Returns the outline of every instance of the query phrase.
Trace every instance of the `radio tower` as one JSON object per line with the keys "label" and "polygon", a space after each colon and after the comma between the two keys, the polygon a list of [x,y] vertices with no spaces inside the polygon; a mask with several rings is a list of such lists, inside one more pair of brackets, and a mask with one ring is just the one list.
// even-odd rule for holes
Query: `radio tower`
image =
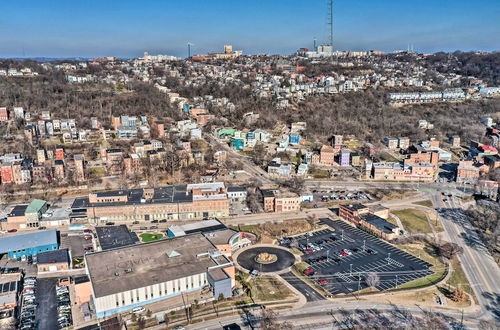
{"label": "radio tower", "polygon": [[334,17],[333,12],[333,0],[327,0],[327,23],[329,39],[328,40],[328,45],[332,47],[332,52],[333,50],[333,25],[333,21]]}

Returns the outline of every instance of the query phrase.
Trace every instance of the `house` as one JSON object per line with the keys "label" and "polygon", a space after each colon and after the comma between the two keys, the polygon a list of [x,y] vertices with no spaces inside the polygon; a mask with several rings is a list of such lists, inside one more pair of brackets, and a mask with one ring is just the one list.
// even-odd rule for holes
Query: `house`
{"label": "house", "polygon": [[325,165],[330,165],[330,166],[334,164],[335,152],[334,148],[331,147],[326,145],[323,145],[320,150],[320,156],[319,158],[320,164]]}
{"label": "house", "polygon": [[346,149],[342,149],[339,153],[339,162],[340,166],[349,166],[350,164],[350,151]]}
{"label": "house", "polygon": [[246,187],[242,186],[231,186],[227,188],[227,194],[229,199],[233,202],[242,202],[246,201],[247,193]]}
{"label": "house", "polygon": [[384,144],[390,149],[397,149],[399,144],[399,140],[396,138],[391,138],[387,137],[385,138],[384,139]]}

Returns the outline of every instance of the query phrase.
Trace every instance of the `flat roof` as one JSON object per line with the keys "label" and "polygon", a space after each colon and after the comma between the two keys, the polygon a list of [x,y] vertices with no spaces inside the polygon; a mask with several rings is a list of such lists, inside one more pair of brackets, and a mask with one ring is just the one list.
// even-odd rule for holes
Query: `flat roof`
{"label": "flat roof", "polygon": [[359,216],[359,218],[374,226],[381,231],[387,233],[392,233],[394,228],[395,229],[399,227],[389,222],[382,218],[372,214],[363,214]]}
{"label": "flat roof", "polygon": [[87,270],[91,280],[95,297],[101,297],[135,289],[188,276],[207,272],[208,268],[230,263],[215,247],[212,243],[201,234],[193,234],[180,237],[166,239],[89,254],[85,256]]}
{"label": "flat roof", "polygon": [[13,251],[26,249],[36,247],[49,245],[58,244],[57,230],[45,230],[43,231],[37,231],[24,234],[15,235],[3,237],[0,238],[0,254],[7,253]]}
{"label": "flat roof", "polygon": [[229,228],[224,228],[226,229],[212,231],[203,233],[205,234],[203,235],[208,239],[215,245],[228,244],[230,239],[236,234],[238,233],[237,231]]}
{"label": "flat roof", "polygon": [[74,209],[76,208],[97,207],[105,207],[121,205],[157,204],[174,203],[189,203],[193,201],[193,196],[191,192],[187,190],[187,185],[178,185],[176,186],[168,186],[152,188],[153,190],[153,195],[152,199],[144,200],[144,189],[139,189],[119,190],[100,192],[94,193],[99,197],[103,197],[122,196],[126,195],[128,200],[124,202],[106,202],[90,203],[88,197],[80,197],[75,199],[71,207]]}
{"label": "flat roof", "polygon": [[195,233],[199,233],[227,228],[221,222],[215,219],[210,220],[204,220],[189,224],[177,226],[171,226],[168,231],[172,232],[175,236],[178,236]]}
{"label": "flat roof", "polygon": [[101,248],[105,250],[127,246],[137,244],[140,242],[136,234],[130,231],[126,225],[122,224],[123,225],[111,226],[106,226],[96,227],[96,231]]}
{"label": "flat roof", "polygon": [[37,264],[43,264],[64,263],[69,263],[69,260],[68,249],[62,249],[58,250],[53,250],[44,252],[37,254]]}
{"label": "flat roof", "polygon": [[28,205],[16,205],[7,216],[10,217],[24,216]]}
{"label": "flat roof", "polygon": [[368,207],[363,204],[357,203],[355,204],[350,204],[340,205],[345,208],[346,208],[351,211],[357,211],[362,209],[366,209]]}
{"label": "flat roof", "polygon": [[227,191],[230,192],[246,192],[246,187],[242,186],[231,186],[227,188]]}

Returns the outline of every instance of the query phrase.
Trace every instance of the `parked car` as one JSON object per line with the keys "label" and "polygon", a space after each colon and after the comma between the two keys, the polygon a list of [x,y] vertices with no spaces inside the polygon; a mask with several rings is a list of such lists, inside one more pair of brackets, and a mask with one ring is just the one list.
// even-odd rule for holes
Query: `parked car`
{"label": "parked car", "polygon": [[137,308],[132,309],[132,313],[138,314],[143,312],[145,310],[144,307],[135,307]]}
{"label": "parked car", "polygon": [[321,279],[317,282],[320,284],[324,284],[329,282],[329,280],[325,278]]}
{"label": "parked car", "polygon": [[115,225],[115,223],[113,222],[106,222],[106,225],[109,226]]}
{"label": "parked car", "polygon": [[17,229],[11,229],[7,231],[10,233],[18,232],[17,231]]}
{"label": "parked car", "polygon": [[315,271],[313,270],[315,269],[310,268],[303,271],[304,276],[305,275],[313,275]]}

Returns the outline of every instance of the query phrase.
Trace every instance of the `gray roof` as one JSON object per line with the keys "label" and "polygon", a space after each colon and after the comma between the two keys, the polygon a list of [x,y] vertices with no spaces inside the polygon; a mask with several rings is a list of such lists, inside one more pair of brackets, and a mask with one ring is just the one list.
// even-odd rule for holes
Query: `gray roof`
{"label": "gray roof", "polygon": [[47,245],[58,244],[57,234],[57,230],[46,230],[44,231],[39,231],[16,235],[8,236],[0,238],[0,254],[5,253],[12,251],[20,250]]}
{"label": "gray roof", "polygon": [[69,263],[69,259],[68,250],[66,249],[62,249],[60,250],[53,250],[44,252],[37,254],[37,263],[40,264],[67,263]]}
{"label": "gray roof", "polygon": [[[214,245],[201,234],[193,234],[176,238],[166,239],[88,254],[85,257],[88,273],[92,284],[95,297],[101,297],[185,277],[196,274],[206,273],[209,268],[230,264],[229,260],[219,253]],[[214,256],[204,255],[204,253],[217,251]]]}

